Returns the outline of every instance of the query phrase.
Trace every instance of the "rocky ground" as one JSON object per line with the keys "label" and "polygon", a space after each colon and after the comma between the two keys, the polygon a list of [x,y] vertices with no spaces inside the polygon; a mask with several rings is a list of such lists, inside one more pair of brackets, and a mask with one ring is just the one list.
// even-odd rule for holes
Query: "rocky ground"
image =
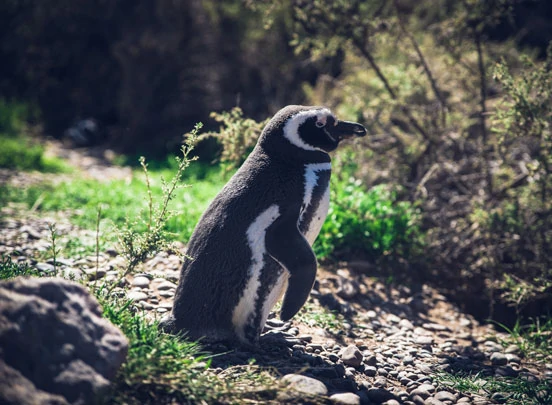
{"label": "rocky ground", "polygon": [[[458,371],[486,376],[510,376],[529,380],[544,379],[552,380],[552,364],[535,363],[523,357],[518,346],[501,344],[507,337],[480,323],[461,311],[430,286],[394,286],[364,274],[362,263],[344,263],[337,269],[320,268],[314,289],[306,306],[291,322],[282,322],[274,315],[268,320],[259,351],[254,352],[217,345],[206,349],[223,354],[213,357],[212,367],[222,378],[232,372],[232,366],[247,364],[254,358],[255,364],[271,368],[296,390],[283,390],[278,399],[283,402],[313,395],[329,398],[333,403],[354,404],[487,404],[508,402],[501,392],[485,393],[484,386],[480,392],[461,393],[446,384],[442,376]],[[142,266],[139,273],[120,278],[124,260],[112,247],[95,255],[79,257],[64,257],[62,252],[55,263],[51,253],[51,231],[48,224],[55,223],[59,246],[72,238],[95,240],[94,232],[78,229],[61,213],[47,217],[11,204],[3,208],[0,217],[0,255],[12,255],[13,260],[29,263],[44,273],[83,280],[91,286],[116,283],[113,293],[131,299],[151,318],[157,318],[170,311],[179,273],[179,257],[175,254],[162,252]],[[90,165],[101,178],[126,174],[111,167],[102,172],[103,161],[91,157]],[[41,182],[32,176],[3,172],[0,180],[24,184],[24,177]]]}

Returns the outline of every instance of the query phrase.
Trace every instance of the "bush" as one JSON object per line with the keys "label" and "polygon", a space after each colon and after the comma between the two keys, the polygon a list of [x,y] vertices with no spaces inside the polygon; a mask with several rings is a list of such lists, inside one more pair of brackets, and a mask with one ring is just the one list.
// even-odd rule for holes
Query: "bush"
{"label": "bush", "polygon": [[347,259],[362,257],[380,264],[397,264],[402,261],[413,258],[418,253],[423,241],[420,229],[420,213],[411,203],[397,200],[397,193],[387,185],[378,185],[367,191],[363,188],[361,182],[351,177],[344,181],[334,181],[331,190],[332,195],[329,213],[314,247],[315,251],[320,258]]}

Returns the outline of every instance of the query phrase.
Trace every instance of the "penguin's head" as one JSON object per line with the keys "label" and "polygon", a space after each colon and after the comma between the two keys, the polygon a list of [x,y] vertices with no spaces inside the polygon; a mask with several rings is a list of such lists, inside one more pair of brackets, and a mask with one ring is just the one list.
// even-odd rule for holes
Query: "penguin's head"
{"label": "penguin's head", "polygon": [[294,146],[307,151],[314,151],[331,152],[337,148],[341,140],[355,136],[362,136],[366,135],[366,130],[361,124],[344,121],[339,121],[335,116],[328,108],[317,106],[306,106],[290,105],[278,111],[272,119],[268,123],[263,132],[263,137],[282,136],[288,142]]}

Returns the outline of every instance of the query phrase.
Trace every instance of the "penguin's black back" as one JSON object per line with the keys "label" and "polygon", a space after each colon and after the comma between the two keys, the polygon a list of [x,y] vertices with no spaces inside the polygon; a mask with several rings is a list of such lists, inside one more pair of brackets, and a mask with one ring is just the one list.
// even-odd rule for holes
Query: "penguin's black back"
{"label": "penguin's black back", "polygon": [[[281,137],[273,137],[265,142],[261,140],[241,167],[215,198],[199,221],[189,241],[181,275],[184,280],[180,281],[175,298],[173,312],[176,330],[187,330],[191,338],[207,337],[215,340],[235,338],[232,314],[246,287],[252,254],[247,238],[247,229],[260,215],[275,204],[282,210],[296,211],[299,218],[303,198],[305,165],[315,163],[327,163],[331,161],[327,153],[312,151],[302,151],[292,147]],[[262,285],[272,285],[284,269],[265,252],[261,281]],[[259,291],[257,301],[265,300],[266,291]],[[257,331],[245,331],[253,336]]]}

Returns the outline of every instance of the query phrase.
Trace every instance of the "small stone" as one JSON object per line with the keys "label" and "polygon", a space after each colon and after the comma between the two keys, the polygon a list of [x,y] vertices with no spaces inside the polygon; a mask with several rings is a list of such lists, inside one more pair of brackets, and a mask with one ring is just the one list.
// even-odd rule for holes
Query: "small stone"
{"label": "small stone", "polygon": [[412,322],[407,319],[401,319],[399,323],[399,327],[404,328],[402,329],[413,330],[414,328],[414,324],[413,326]]}
{"label": "small stone", "polygon": [[491,395],[491,400],[495,402],[496,403],[503,404],[501,403],[506,403],[507,399],[507,398],[504,394],[499,392],[496,392]]}
{"label": "small stone", "polygon": [[339,352],[339,356],[345,365],[353,367],[357,367],[361,365],[363,357],[362,356],[362,352],[354,345],[350,345],[343,349]]}
{"label": "small stone", "polygon": [[495,376],[502,377],[517,377],[519,373],[519,372],[508,365],[504,366],[498,366],[495,370]]}
{"label": "small stone", "polygon": [[376,388],[372,387],[367,390],[367,395],[371,402],[373,402],[377,404],[380,404],[386,401],[396,399],[394,394],[391,392],[383,388]]}
{"label": "small stone", "polygon": [[391,399],[386,401],[381,405],[400,405],[400,402],[394,399]]}
{"label": "small stone", "polygon": [[167,290],[165,291],[160,291],[159,294],[160,296],[165,298],[169,298],[173,297],[175,293],[174,291]]}
{"label": "small stone", "polygon": [[83,271],[77,268],[69,267],[62,269],[62,274],[63,278],[70,280],[76,280],[74,281],[80,280],[82,279],[84,274]]}
{"label": "small stone", "polygon": [[138,291],[131,291],[127,294],[127,298],[135,302],[137,302],[145,300],[149,297],[148,296],[146,293]]}
{"label": "small stone", "polygon": [[176,289],[176,284],[171,282],[172,281],[165,280],[157,286],[157,288],[159,291],[163,291],[172,289]]}
{"label": "small stone", "polygon": [[508,353],[506,353],[506,357],[509,363],[515,363],[519,364],[521,362],[521,358],[516,354]]}
{"label": "small stone", "polygon": [[37,263],[35,267],[41,272],[46,273],[53,273],[55,269],[56,268],[52,265],[47,263]]}
{"label": "small stone", "polygon": [[375,376],[377,373],[377,368],[373,366],[365,366],[364,369],[364,374],[368,376]]}
{"label": "small stone", "polygon": [[338,393],[330,396],[329,400],[336,404],[349,405],[360,405],[361,401],[359,396],[353,393]]}
{"label": "small stone", "polygon": [[414,339],[414,343],[421,345],[432,345],[434,342],[434,338],[430,336],[416,336]]}
{"label": "small stone", "polygon": [[424,405],[443,405],[445,404],[441,401],[433,397],[429,397],[431,398],[427,398],[424,402]]}
{"label": "small stone", "polygon": [[371,366],[376,366],[377,364],[377,357],[366,352],[365,351],[364,358],[364,363]]}
{"label": "small stone", "polygon": [[424,329],[432,331],[448,331],[449,329],[449,328],[443,325],[435,323],[424,323],[422,326]]}
{"label": "small stone", "polygon": [[328,391],[327,387],[320,381],[316,379],[309,377],[297,374],[287,374],[281,380],[289,384],[289,388],[301,393],[311,396],[323,396],[327,395]]}
{"label": "small stone", "polygon": [[147,288],[150,284],[150,279],[144,276],[135,276],[131,284],[132,286],[142,288]]}
{"label": "small stone", "polygon": [[411,395],[413,396],[417,395],[423,398],[424,399],[426,399],[431,396],[431,393],[435,391],[435,387],[433,385],[429,384],[421,384],[421,385],[411,391]]}
{"label": "small stone", "polygon": [[411,356],[405,356],[403,359],[403,364],[406,365],[413,365],[414,363],[414,358]]}
{"label": "small stone", "polygon": [[508,360],[505,354],[498,352],[493,352],[491,356],[490,355],[490,359],[493,365],[497,366],[506,365],[508,362]]}
{"label": "small stone", "polygon": [[521,353],[521,349],[517,345],[513,344],[511,345],[510,345],[503,351],[507,354],[514,354],[518,355]]}
{"label": "small stone", "polygon": [[457,396],[454,394],[450,392],[446,391],[439,391],[433,396],[440,401],[445,401],[456,402]]}
{"label": "small stone", "polygon": [[151,304],[146,301],[140,301],[140,306],[145,310],[152,310],[156,308],[155,306]]}
{"label": "small stone", "polygon": [[87,277],[90,281],[98,280],[106,276],[107,273],[105,269],[99,269],[93,268],[95,269],[88,269],[84,270]]}
{"label": "small stone", "polygon": [[387,380],[385,377],[381,376],[380,376],[376,378],[373,384],[374,384],[375,387],[385,387],[387,384]]}

